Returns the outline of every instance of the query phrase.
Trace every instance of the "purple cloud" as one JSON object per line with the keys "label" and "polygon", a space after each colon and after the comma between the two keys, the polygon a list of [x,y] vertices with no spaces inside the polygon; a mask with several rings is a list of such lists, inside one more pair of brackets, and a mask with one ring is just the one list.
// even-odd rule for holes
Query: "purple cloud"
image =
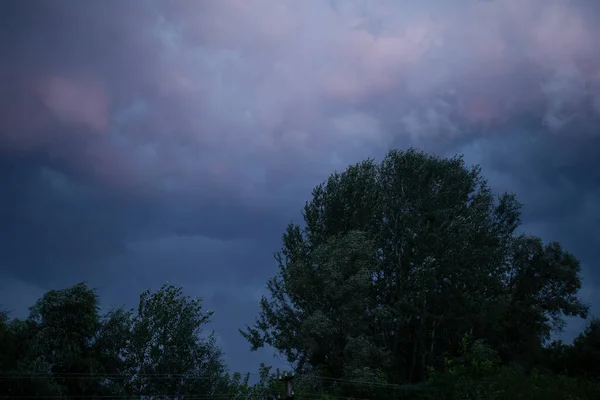
{"label": "purple cloud", "polygon": [[[401,0],[138,0],[39,0],[32,4],[16,0],[0,2],[0,177],[6,184],[0,200],[0,267],[37,291],[70,279],[92,279],[116,302],[165,279],[191,285],[224,315],[220,327],[225,340],[247,350],[234,329],[253,318],[256,294],[274,266],[269,259],[286,221],[296,216],[312,187],[334,170],[370,156],[378,157],[389,148],[413,145],[442,154],[465,153],[467,161],[481,163],[494,188],[516,191],[527,206],[527,227],[549,239],[559,239],[584,260],[590,291],[599,285],[593,281],[598,250],[597,167],[600,144],[597,127],[600,120],[600,5],[592,0],[405,1]],[[244,287],[233,294],[226,293],[231,286]]]}
{"label": "purple cloud", "polygon": [[[9,151],[52,151],[110,185],[179,191],[201,182],[234,192],[237,196],[260,197],[265,186],[283,173],[299,168],[318,171],[337,158],[343,163],[354,159],[365,147],[375,151],[387,147],[397,137],[416,144],[434,138],[467,135],[475,127],[491,127],[528,112],[553,131],[564,135],[569,122],[594,111],[600,80],[600,58],[596,42],[598,30],[586,2],[544,1],[467,1],[451,5],[447,2],[349,1],[221,1],[105,2],[79,3],[64,0],[39,2],[25,17],[31,21],[44,21],[30,32],[23,28],[13,44],[12,57],[2,72],[3,81],[22,97],[19,103],[4,95],[1,146]],[[389,116],[371,111],[367,105],[385,96],[390,99]],[[380,127],[382,118],[397,120],[394,132]],[[257,166],[253,172],[241,167],[249,162]]]}

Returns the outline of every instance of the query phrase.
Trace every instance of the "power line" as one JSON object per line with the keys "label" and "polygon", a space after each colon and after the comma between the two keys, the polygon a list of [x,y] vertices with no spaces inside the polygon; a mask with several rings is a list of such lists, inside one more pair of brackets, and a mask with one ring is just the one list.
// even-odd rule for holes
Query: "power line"
{"label": "power line", "polygon": [[[41,372],[23,373],[17,372],[13,373],[7,372],[9,373],[1,373],[0,376],[10,376],[14,375],[25,376],[76,376],[99,376],[103,377],[118,376],[189,376],[189,373],[136,373],[132,372],[119,374],[118,373],[114,374],[94,373],[76,372],[71,373],[69,372],[56,373],[48,372]],[[260,375],[257,373],[250,373],[244,374],[240,373],[241,376],[252,375]],[[216,374],[213,376],[217,377],[222,376],[222,374]]]}
{"label": "power line", "polygon": [[[29,374],[17,373],[0,375],[0,381],[36,379],[64,380],[69,381],[83,380],[112,381],[116,383],[133,383],[137,381],[148,384],[171,381],[188,382],[205,382],[211,380],[218,380],[223,375],[203,376],[191,376],[187,374],[144,373],[112,374],[66,373],[33,373]],[[315,383],[345,384],[365,389],[385,389],[402,392],[419,391],[435,391],[434,389],[410,384],[398,384],[351,379],[326,377],[310,374],[302,374],[296,376],[298,380],[296,384],[302,395],[297,399],[320,400],[321,393],[310,393],[315,387],[311,381]],[[216,393],[214,394],[192,395],[145,394],[132,396],[128,395],[118,395],[104,396],[100,395],[78,396],[83,399],[101,399],[105,398],[120,399],[138,399],[142,397],[149,397],[162,396],[192,400],[213,399],[231,399],[238,395]],[[13,398],[65,399],[65,396],[9,396]],[[327,394],[330,399],[347,399],[347,397]],[[241,377],[260,375],[256,373],[240,374]]]}
{"label": "power line", "polygon": [[[32,374],[10,374],[0,375],[0,379],[49,379],[88,380],[100,380],[104,379],[115,380],[133,380],[142,378],[148,381],[169,380],[193,380],[198,381],[215,380],[222,377],[218,375],[214,376],[192,376],[185,374],[94,374],[72,373],[47,374],[41,373],[34,373]],[[386,387],[408,388],[415,385],[398,384],[379,382],[338,378],[322,377],[308,374],[306,375],[296,375],[302,384],[302,378],[307,378],[312,380],[339,383],[346,383],[358,385]],[[242,378],[246,375],[241,375]]]}
{"label": "power line", "polygon": [[[77,399],[136,399],[144,397],[150,398],[155,397],[181,398],[184,400],[206,400],[233,399],[238,395],[232,394],[208,394],[196,395],[174,394],[149,394],[127,395],[77,395]],[[69,396],[63,395],[43,395],[35,396],[31,395],[23,396],[15,396],[11,395],[9,399],[64,399]],[[301,396],[298,400],[319,400],[322,398],[320,393],[308,393]],[[337,396],[327,394],[327,398],[332,399],[348,399],[348,396]],[[368,399],[352,397],[353,400],[370,400]],[[256,396],[249,395],[248,399],[256,398]],[[260,398],[265,397],[261,395]]]}
{"label": "power line", "polygon": [[[144,397],[150,398],[159,396],[173,398],[181,398],[188,400],[231,399],[234,394],[216,394],[194,395],[172,394],[137,394],[135,395],[77,395],[77,399],[132,399]],[[15,396],[11,395],[9,399],[64,399],[69,396],[64,395],[47,395],[25,396]]]}
{"label": "power line", "polygon": [[42,379],[46,378],[61,379],[131,379],[140,378],[163,379],[181,379],[186,380],[190,379],[197,380],[203,380],[218,379],[222,376],[192,376],[181,374],[182,375],[174,374],[141,374],[121,375],[117,374],[107,375],[99,375],[80,374],[82,375],[54,374],[50,373],[48,374],[16,374],[0,375],[0,379],[33,379],[38,378]]}

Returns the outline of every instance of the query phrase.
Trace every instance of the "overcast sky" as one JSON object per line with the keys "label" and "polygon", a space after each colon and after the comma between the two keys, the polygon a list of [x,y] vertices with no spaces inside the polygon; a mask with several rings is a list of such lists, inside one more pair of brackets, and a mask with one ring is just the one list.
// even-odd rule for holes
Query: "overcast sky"
{"label": "overcast sky", "polygon": [[[280,245],[280,236],[289,220],[297,220],[312,188],[332,172],[367,157],[379,158],[389,149],[413,146],[442,155],[464,154],[468,163],[479,163],[494,189],[514,191],[525,205],[524,230],[561,243],[582,261],[585,281],[581,296],[591,304],[600,282],[600,170],[597,164],[600,148],[600,5],[597,0],[405,0],[4,0],[0,2],[0,303],[20,316],[47,289],[64,287],[84,280],[97,289],[104,305],[134,305],[141,290],[159,287],[164,281],[183,286],[187,294],[204,297],[207,308],[216,310],[213,324],[232,368],[255,373],[260,361],[272,362],[271,351],[252,354],[237,329],[254,320],[266,279],[276,272],[272,254]],[[572,320],[564,336],[570,339],[582,325]],[[600,313],[600,300],[596,300],[592,310]]]}

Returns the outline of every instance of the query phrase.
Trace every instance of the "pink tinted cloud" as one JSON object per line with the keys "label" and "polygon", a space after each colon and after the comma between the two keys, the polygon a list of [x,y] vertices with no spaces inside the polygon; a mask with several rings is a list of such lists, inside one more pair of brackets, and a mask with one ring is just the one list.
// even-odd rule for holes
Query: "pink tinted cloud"
{"label": "pink tinted cloud", "polygon": [[[27,118],[3,117],[2,124],[10,124],[13,143],[20,138],[30,144],[37,137],[52,141],[45,132],[55,119],[78,135],[89,135],[98,155],[89,159],[111,164],[111,168],[137,172],[123,175],[141,180],[148,185],[177,181],[182,185],[197,185],[208,180],[232,186],[240,182],[253,186],[242,165],[254,163],[274,173],[296,168],[322,168],[337,151],[351,156],[388,143],[381,135],[411,138],[443,136],[447,130],[458,136],[470,125],[492,125],[529,112],[558,132],[598,92],[600,69],[599,33],[589,7],[600,8],[600,4],[554,0],[464,1],[460,2],[376,0],[333,1],[227,0],[213,1],[169,0],[124,8],[110,1],[86,15],[89,27],[71,52],[79,56],[53,61],[51,75],[42,70],[49,56],[40,55],[24,79],[39,83],[32,92],[46,108],[41,111],[25,106],[9,115],[31,115]],[[149,110],[128,125],[115,127],[110,114],[128,106],[138,97],[149,103]],[[352,121],[359,112],[379,122],[402,121],[395,131],[382,132],[365,129],[362,134],[340,120]],[[101,46],[95,38],[110,35],[111,19],[118,35]],[[373,112],[372,105],[385,99],[387,111]],[[446,101],[445,93],[453,93],[454,103]],[[85,57],[97,53],[93,66]],[[104,176],[120,176],[114,171]],[[84,168],[85,159],[77,158]]]}
{"label": "pink tinted cloud", "polygon": [[[266,104],[275,116],[267,117],[261,103],[257,105],[267,125],[282,119],[282,103],[291,103],[301,96],[312,96],[317,104],[324,100],[354,102],[394,90],[407,83],[410,69],[426,68],[430,62],[424,56],[428,53],[444,53],[437,62],[446,64],[446,77],[420,95],[428,95],[444,86],[459,86],[482,80],[489,89],[494,79],[504,85],[517,84],[503,77],[510,74],[519,79],[517,71],[524,68],[543,68],[550,71],[594,54],[593,45],[597,32],[584,17],[585,9],[576,9],[564,2],[556,1],[508,2],[464,2],[454,10],[441,9],[437,3],[429,2],[419,9],[408,10],[408,21],[394,21],[402,7],[399,2],[372,2],[363,4],[379,4],[372,7],[375,15],[387,20],[388,25],[397,27],[376,38],[367,31],[350,29],[364,21],[357,15],[336,13],[324,2],[270,2],[271,7],[249,7],[246,2],[228,1],[214,3],[204,17],[197,16],[207,9],[198,3],[184,2],[186,13],[182,24],[187,28],[197,26],[206,48],[230,47],[239,50],[252,66],[254,53],[267,58],[274,67],[266,83],[256,85],[253,89],[267,99],[280,99],[278,104]],[[499,101],[486,99],[472,100],[467,92],[464,104],[473,103],[475,108],[494,108]],[[472,112],[487,121],[496,111]],[[491,96],[495,96],[499,91],[494,89]],[[480,98],[485,96],[479,93],[474,96]]]}
{"label": "pink tinted cloud", "polygon": [[15,152],[27,152],[39,150],[40,145],[48,144],[49,136],[42,133],[52,125],[52,119],[50,115],[34,101],[20,94],[27,91],[28,85],[17,85],[17,90],[10,95],[0,99],[0,150],[5,150]]}
{"label": "pink tinted cloud", "polygon": [[110,107],[108,95],[105,89],[101,83],[90,79],[62,78],[61,77],[50,77],[41,84],[39,90],[40,99],[55,116],[62,121],[69,124],[82,125],[87,130],[99,133],[106,133],[110,127]]}

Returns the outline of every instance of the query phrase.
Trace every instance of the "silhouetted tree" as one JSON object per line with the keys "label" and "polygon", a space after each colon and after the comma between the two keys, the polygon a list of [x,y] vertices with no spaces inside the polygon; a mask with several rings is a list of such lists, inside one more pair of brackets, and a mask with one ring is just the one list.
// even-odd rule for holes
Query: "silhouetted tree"
{"label": "silhouetted tree", "polygon": [[380,164],[369,160],[350,166],[345,172],[332,174],[327,181],[315,188],[303,211],[305,227],[291,224],[283,235],[283,247],[276,255],[278,272],[267,284],[269,294],[260,301],[261,311],[255,324],[242,331],[254,350],[267,344],[281,351],[300,373],[315,371],[327,379],[366,380],[376,385],[422,381],[427,378],[429,368],[444,369],[444,358],[459,356],[463,335],[486,341],[508,361],[526,358],[540,350],[552,331],[560,330],[564,315],[586,316],[587,307],[575,296],[580,287],[579,262],[556,243],[544,245],[538,238],[514,234],[520,223],[520,205],[512,194],[494,195],[477,167],[466,167],[461,157],[445,159],[412,150],[390,151]]}

